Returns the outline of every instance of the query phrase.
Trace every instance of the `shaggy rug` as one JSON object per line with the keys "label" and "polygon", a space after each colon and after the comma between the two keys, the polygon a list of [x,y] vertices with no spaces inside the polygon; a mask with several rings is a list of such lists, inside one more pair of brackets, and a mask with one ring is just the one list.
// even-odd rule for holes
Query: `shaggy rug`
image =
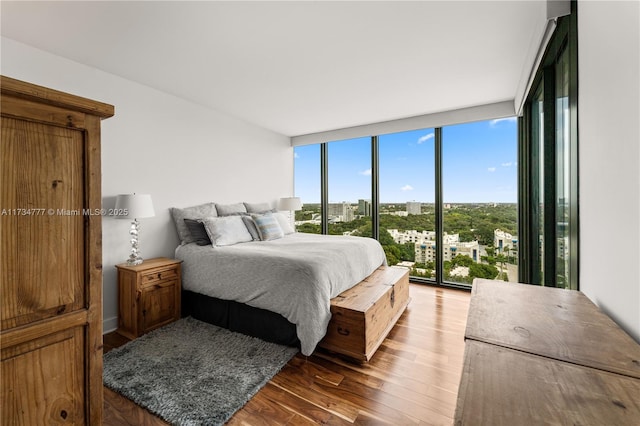
{"label": "shaggy rug", "polygon": [[188,317],[156,330],[105,354],[103,376],[104,384],[174,425],[219,425],[224,423],[254,395],[297,353],[298,349],[266,342],[259,339],[232,332]]}

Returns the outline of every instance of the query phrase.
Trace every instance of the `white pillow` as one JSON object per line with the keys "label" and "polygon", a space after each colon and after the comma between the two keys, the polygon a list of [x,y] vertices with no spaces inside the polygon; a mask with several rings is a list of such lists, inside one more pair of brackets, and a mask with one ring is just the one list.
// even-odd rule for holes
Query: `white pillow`
{"label": "white pillow", "polygon": [[291,222],[283,213],[277,212],[272,214],[274,215],[274,216],[277,220],[282,230],[285,235],[290,234],[295,232],[295,230],[291,224]]}
{"label": "white pillow", "polygon": [[233,245],[239,243],[252,241],[253,239],[243,221],[241,216],[227,216],[223,217],[208,217],[201,220],[205,227],[213,246],[224,246]]}

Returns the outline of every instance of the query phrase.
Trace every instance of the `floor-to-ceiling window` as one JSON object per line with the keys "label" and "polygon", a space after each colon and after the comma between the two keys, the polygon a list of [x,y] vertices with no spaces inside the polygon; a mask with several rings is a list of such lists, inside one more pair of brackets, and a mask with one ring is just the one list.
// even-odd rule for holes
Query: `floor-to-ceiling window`
{"label": "floor-to-ceiling window", "polygon": [[542,80],[531,102],[531,149],[529,159],[524,159],[530,164],[532,189],[529,193],[527,200],[531,202],[529,209],[529,217],[533,220],[532,224],[533,228],[531,243],[534,254],[530,259],[531,269],[531,278],[525,281],[537,283],[544,281],[544,249],[545,245],[544,222],[544,196],[545,192],[544,183],[544,173],[545,169],[544,164],[544,92],[543,90],[544,84]]}
{"label": "floor-to-ceiling window", "polygon": [[309,145],[305,146],[296,147],[294,151],[294,172],[295,192],[296,196],[300,197],[303,205],[301,210],[295,212],[295,226],[297,231],[309,233],[322,233],[322,216],[323,218],[321,191],[322,187],[321,182],[321,145]]}
{"label": "floor-to-ceiling window", "polygon": [[475,277],[517,282],[518,277],[517,188],[517,121],[515,117],[448,126],[442,129],[442,161],[443,235],[442,250],[444,281],[470,285]]}
{"label": "floor-to-ceiling window", "polygon": [[570,173],[571,155],[571,144],[570,129],[571,123],[569,105],[570,71],[569,56],[569,50],[565,44],[556,62],[555,83],[555,91],[556,123],[555,127],[556,135],[555,141],[556,147],[555,157],[556,163],[556,187],[555,198],[556,220],[556,286],[565,288],[570,286],[571,279],[570,256],[570,232],[569,225],[571,218],[571,177]]}
{"label": "floor-to-ceiling window", "polygon": [[577,112],[577,87],[576,4],[572,3],[573,9],[571,15],[560,18],[556,29],[538,69],[524,109],[522,141],[521,168],[521,202],[527,214],[522,217],[520,232],[525,235],[526,245],[522,247],[525,263],[520,276],[521,281],[548,286],[578,289],[578,169]]}
{"label": "floor-to-ceiling window", "polygon": [[334,235],[372,236],[371,219],[372,184],[371,139],[366,137],[327,143],[328,209],[327,213],[328,227],[328,233]]}
{"label": "floor-to-ceiling window", "polygon": [[435,279],[435,210],[434,129],[425,129],[382,135],[378,137],[379,149],[380,235],[379,239],[385,250],[389,264],[404,264],[412,268],[412,275],[429,279]]}
{"label": "floor-to-ceiling window", "polygon": [[[296,192],[303,200],[313,198],[304,194],[310,183],[297,180],[311,179],[322,199],[317,206],[308,206],[296,216],[298,231],[321,232],[324,219],[325,233],[379,238],[390,265],[401,264],[410,268],[414,280],[461,286],[469,286],[475,277],[515,281],[518,275],[517,196],[517,122],[515,118],[505,118],[440,128],[430,128],[334,142],[295,148],[296,167],[306,167],[302,159],[313,151],[315,164],[310,175],[296,170]],[[321,217],[316,211],[326,205],[326,217]]]}

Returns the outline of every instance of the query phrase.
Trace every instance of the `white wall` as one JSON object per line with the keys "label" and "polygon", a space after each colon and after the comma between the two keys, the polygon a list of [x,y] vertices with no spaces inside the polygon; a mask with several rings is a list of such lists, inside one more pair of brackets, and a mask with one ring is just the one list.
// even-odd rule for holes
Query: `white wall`
{"label": "white wall", "polygon": [[[0,71],[3,75],[115,105],[115,116],[102,122],[102,182],[103,208],[113,207],[116,195],[122,193],[148,193],[152,195],[156,214],[153,218],[141,219],[140,247],[143,258],[162,256],[172,257],[179,240],[167,209],[172,206],[185,207],[209,201],[228,203],[243,201],[275,203],[278,197],[293,195],[293,151],[289,138],[131,81],[44,52],[6,38],[2,38]],[[128,221],[104,217],[103,222],[103,283],[104,330],[113,330],[117,325],[117,289],[115,264],[123,262],[128,257]]]}
{"label": "white wall", "polygon": [[640,343],[640,82],[640,2],[580,1],[578,5],[579,113],[580,221],[580,288],[586,295]]}

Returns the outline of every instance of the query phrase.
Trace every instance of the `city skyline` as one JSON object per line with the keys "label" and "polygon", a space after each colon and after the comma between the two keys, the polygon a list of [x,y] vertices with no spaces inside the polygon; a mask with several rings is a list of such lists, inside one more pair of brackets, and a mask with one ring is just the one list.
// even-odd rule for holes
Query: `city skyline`
{"label": "city skyline", "polygon": [[[517,122],[515,117],[443,127],[443,197],[445,203],[517,203]],[[433,203],[435,198],[434,153],[434,139],[435,133],[433,129],[423,129],[379,136],[380,203],[405,203],[409,201]],[[371,199],[371,172],[370,137],[365,137],[328,143],[329,193],[329,203],[347,202],[356,203],[360,199]],[[295,147],[295,194],[301,198],[303,203],[320,203],[320,154],[319,145]]]}

